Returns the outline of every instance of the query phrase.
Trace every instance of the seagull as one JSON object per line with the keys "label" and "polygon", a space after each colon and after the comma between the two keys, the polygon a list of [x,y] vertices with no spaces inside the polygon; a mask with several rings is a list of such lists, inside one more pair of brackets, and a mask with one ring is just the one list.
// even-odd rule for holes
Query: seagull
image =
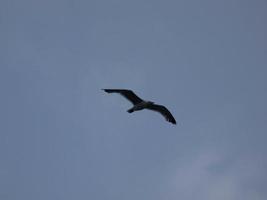
{"label": "seagull", "polygon": [[133,105],[133,107],[126,111],[129,113],[131,113],[135,111],[139,111],[145,109],[146,109],[158,112],[164,116],[166,120],[167,121],[173,124],[176,124],[176,120],[175,119],[170,112],[165,106],[156,104],[154,102],[148,101],[143,100],[135,94],[132,90],[122,89],[101,89],[108,93],[117,93],[121,95],[130,101]]}

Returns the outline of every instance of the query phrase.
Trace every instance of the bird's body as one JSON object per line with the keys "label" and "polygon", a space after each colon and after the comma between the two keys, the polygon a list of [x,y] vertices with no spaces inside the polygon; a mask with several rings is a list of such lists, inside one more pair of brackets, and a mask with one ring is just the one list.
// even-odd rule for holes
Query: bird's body
{"label": "bird's body", "polygon": [[143,101],[139,103],[134,105],[131,109],[128,110],[129,113],[136,111],[138,111],[142,110],[146,108],[150,105],[155,104],[153,102],[147,101]]}
{"label": "bird's body", "polygon": [[161,105],[158,105],[153,102],[149,101],[145,101],[137,96],[133,91],[124,89],[103,89],[105,92],[110,93],[119,93],[130,101],[132,102],[133,106],[131,109],[127,110],[128,113],[133,113],[131,112],[139,111],[145,109],[156,111],[162,114],[168,122],[170,122],[174,124],[176,124],[176,121],[170,112],[167,108]]}

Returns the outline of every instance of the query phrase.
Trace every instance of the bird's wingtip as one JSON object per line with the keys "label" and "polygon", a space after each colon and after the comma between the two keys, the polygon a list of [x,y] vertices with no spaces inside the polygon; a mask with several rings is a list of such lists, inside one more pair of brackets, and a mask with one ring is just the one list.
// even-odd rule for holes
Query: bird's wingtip
{"label": "bird's wingtip", "polygon": [[170,121],[170,123],[174,124],[172,125],[177,125],[176,122],[177,121]]}
{"label": "bird's wingtip", "polygon": [[168,121],[174,125],[177,125],[176,120],[174,119],[171,119]]}

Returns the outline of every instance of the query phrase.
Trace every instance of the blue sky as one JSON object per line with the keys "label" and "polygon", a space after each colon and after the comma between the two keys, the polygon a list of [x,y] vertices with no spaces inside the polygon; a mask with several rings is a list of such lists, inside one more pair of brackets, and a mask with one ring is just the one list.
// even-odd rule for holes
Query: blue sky
{"label": "blue sky", "polygon": [[[157,1],[147,0],[139,1],[119,0],[77,1],[49,0],[9,0],[0,2],[0,22],[1,26],[0,39],[0,87],[1,91],[0,116],[0,198],[7,200],[58,200],[87,199],[102,200],[107,199],[126,200],[175,200],[179,199],[220,200],[265,200],[267,196],[266,188],[267,182],[266,136],[267,124],[267,67],[267,29],[266,25],[267,11],[267,3],[263,0],[248,1],[234,0],[217,1],[205,0]],[[129,114],[125,111],[132,105],[118,95],[109,95],[100,90],[102,88],[131,88],[142,98],[166,105],[174,115],[178,124],[174,126],[155,113],[146,111]]]}

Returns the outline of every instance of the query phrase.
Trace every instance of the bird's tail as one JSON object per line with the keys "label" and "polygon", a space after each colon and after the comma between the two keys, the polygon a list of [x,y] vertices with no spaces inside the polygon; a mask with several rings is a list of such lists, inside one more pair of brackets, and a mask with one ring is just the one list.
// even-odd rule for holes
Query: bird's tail
{"label": "bird's tail", "polygon": [[129,112],[127,113],[131,113],[134,112],[133,108],[130,109],[126,111]]}

